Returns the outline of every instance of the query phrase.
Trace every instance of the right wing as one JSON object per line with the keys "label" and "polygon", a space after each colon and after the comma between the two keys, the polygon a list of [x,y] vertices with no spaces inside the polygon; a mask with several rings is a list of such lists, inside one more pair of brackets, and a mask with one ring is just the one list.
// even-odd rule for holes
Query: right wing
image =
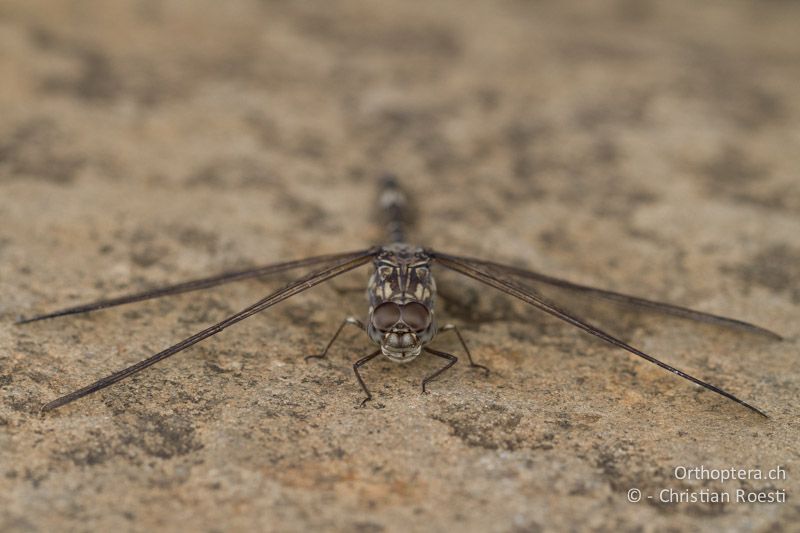
{"label": "right wing", "polygon": [[250,306],[162,351],[86,386],[54,400],[44,405],[41,411],[49,411],[105,388],[124,379],[197,343],[220,332],[224,329],[255,314],[259,313],[288,298],[328,280],[365,264],[375,255],[375,249],[349,254],[344,258],[324,268],[316,270],[292,282]]}
{"label": "right wing", "polygon": [[62,316],[85,313],[116,306],[172,295],[204,289],[235,281],[251,278],[270,275],[298,268],[313,266],[353,256],[359,252],[323,255],[299,260],[272,264],[245,270],[229,272],[136,293],[124,295],[115,298],[100,300],[63,309],[25,319],[18,320],[15,324],[24,324]]}

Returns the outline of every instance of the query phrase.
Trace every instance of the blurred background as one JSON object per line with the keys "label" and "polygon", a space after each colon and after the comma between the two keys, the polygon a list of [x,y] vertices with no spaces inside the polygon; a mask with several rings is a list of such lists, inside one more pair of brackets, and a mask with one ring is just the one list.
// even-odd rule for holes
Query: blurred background
{"label": "blurred background", "polygon": [[[514,232],[539,235],[551,258],[567,247],[570,261],[585,231],[597,231],[591,240],[619,242],[612,234],[635,216],[656,225],[689,224],[720,200],[738,208],[727,222],[729,240],[763,238],[746,232],[747,219],[763,213],[796,213],[800,207],[797,122],[798,40],[796,29],[800,8],[794,2],[648,2],[644,1],[560,2],[332,2],[79,1],[5,2],[0,7],[0,110],[0,182],[8,195],[24,196],[31,186],[48,192],[49,203],[17,206],[26,211],[78,210],[86,216],[86,204],[113,198],[115,217],[131,215],[136,231],[193,217],[199,229],[237,242],[229,246],[266,246],[265,234],[287,234],[266,212],[302,211],[308,231],[292,240],[312,246],[322,245],[332,232],[355,244],[381,239],[368,224],[376,173],[394,171],[427,201],[420,241],[445,243],[466,219],[486,232],[472,245],[492,250]],[[222,212],[226,205],[232,212],[223,217],[196,217],[197,212]]]}
{"label": "blurred background", "polygon": [[497,371],[487,382],[463,369],[438,384],[435,399],[418,397],[418,371],[378,365],[371,376],[384,399],[381,410],[355,411],[358,394],[348,362],[366,346],[347,339],[332,368],[306,366],[300,356],[326,340],[343,309],[362,312],[360,293],[349,300],[347,289],[322,289],[146,374],[44,420],[36,415],[40,403],[150,353],[245,305],[271,287],[258,285],[22,329],[8,325],[16,316],[227,269],[362,247],[383,238],[373,219],[376,174],[393,171],[415,197],[419,216],[412,239],[444,250],[519,264],[572,280],[673,302],[758,323],[796,340],[800,284],[800,3],[789,1],[357,1],[3,0],[0,7],[0,314],[0,384],[4,397],[0,413],[0,530],[193,528],[298,530],[311,527],[367,531],[451,528],[536,532],[548,526],[629,529],[646,522],[657,526],[771,529],[798,514],[790,506],[670,507],[625,502],[626,489],[662,487],[676,461],[719,461],[721,466],[753,466],[753,458],[786,466],[785,450],[796,441],[796,342],[744,344],[716,332],[639,335],[644,347],[752,401],[778,419],[768,432],[734,407],[537,315],[516,313],[504,300],[468,284],[443,287],[444,311],[462,320],[481,360]]}

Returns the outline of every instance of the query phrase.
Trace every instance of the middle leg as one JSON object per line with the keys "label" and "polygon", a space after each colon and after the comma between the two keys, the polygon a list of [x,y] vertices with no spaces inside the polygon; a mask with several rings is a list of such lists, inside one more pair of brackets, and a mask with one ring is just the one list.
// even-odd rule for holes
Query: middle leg
{"label": "middle leg", "polygon": [[356,326],[365,331],[365,325],[358,319],[354,317],[347,317],[341,324],[331,339],[320,354],[317,354],[305,356],[305,360],[307,361],[311,359],[322,359],[326,357],[329,350],[346,325],[351,324]]}
{"label": "middle leg", "polygon": [[460,342],[464,350],[467,355],[469,361],[470,367],[480,369],[484,371],[487,376],[490,372],[489,368],[485,366],[474,362],[470,351],[465,341],[458,328],[455,324],[447,324],[442,326],[440,330],[442,332],[450,331],[454,331]]}

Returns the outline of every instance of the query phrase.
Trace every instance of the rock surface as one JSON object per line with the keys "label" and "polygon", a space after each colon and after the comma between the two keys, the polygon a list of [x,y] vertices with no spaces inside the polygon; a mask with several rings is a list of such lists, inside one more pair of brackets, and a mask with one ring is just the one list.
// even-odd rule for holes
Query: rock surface
{"label": "rock surface", "polygon": [[[6,0],[0,7],[0,406],[0,530],[5,531],[309,531],[542,531],[793,530],[798,522],[798,312],[800,304],[800,32],[800,4],[785,1],[389,2],[46,1]],[[439,315],[460,324],[477,359],[494,370],[487,379],[461,362],[421,396],[418,382],[440,364],[427,358],[403,367],[377,360],[364,370],[376,399],[363,410],[350,363],[371,349],[364,335],[345,334],[327,362],[305,364],[301,356],[320,350],[344,315],[363,313],[364,270],[298,296],[116,386],[41,417],[40,404],[153,353],[251,303],[289,278],[251,282],[80,316],[15,327],[16,317],[233,268],[363,247],[382,238],[373,218],[376,173],[395,171],[417,200],[417,241],[445,250],[510,262],[579,281],[752,321],[785,335],[783,343],[672,319],[599,309],[598,319],[643,349],[738,395],[770,413],[767,420],[572,328],[458,277],[442,275]],[[787,504],[660,503],[660,490],[787,490]],[[676,479],[675,467],[787,469],[786,480],[701,481]],[[461,354],[453,338],[442,336],[437,347]],[[631,488],[643,490],[643,502],[626,501]]]}

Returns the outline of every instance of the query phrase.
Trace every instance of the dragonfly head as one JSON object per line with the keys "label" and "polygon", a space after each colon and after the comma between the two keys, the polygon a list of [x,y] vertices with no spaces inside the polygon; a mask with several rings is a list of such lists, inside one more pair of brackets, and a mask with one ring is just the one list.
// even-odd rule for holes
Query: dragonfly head
{"label": "dragonfly head", "polygon": [[430,341],[433,335],[433,316],[430,310],[423,304],[417,301],[402,303],[389,301],[381,303],[370,314],[368,331],[372,339],[380,344],[382,353],[388,358],[393,361],[402,363],[411,361],[421,353],[423,345]]}

